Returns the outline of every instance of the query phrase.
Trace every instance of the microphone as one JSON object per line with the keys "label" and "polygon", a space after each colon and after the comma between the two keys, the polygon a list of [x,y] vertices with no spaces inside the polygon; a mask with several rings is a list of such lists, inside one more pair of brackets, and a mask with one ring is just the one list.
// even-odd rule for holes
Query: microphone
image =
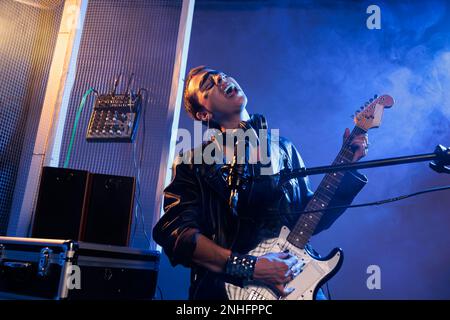
{"label": "microphone", "polygon": [[[248,144],[245,138],[242,140],[238,140],[234,147],[234,153],[231,165],[230,166],[227,178],[227,183],[230,190],[230,195],[228,203],[233,215],[237,216],[237,207],[239,199],[239,194],[240,190],[244,187],[247,181],[248,177],[247,173],[248,149]],[[241,121],[239,125],[240,128],[245,130],[252,129],[251,125],[244,121]],[[244,142],[244,154],[238,154],[239,146]]]}
{"label": "microphone", "polygon": [[227,178],[228,187],[230,188],[230,192],[229,205],[231,210],[234,215],[237,215],[237,206],[239,198],[239,192],[241,188],[245,181],[244,176],[246,169],[246,164],[238,163],[237,151],[237,147],[235,145],[235,152],[229,171]]}

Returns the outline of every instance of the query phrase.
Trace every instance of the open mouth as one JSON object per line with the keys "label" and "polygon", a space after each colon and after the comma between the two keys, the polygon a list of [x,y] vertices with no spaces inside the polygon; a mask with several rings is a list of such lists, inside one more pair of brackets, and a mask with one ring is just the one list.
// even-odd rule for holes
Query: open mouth
{"label": "open mouth", "polygon": [[230,98],[234,96],[238,93],[239,89],[232,83],[229,83],[225,88],[223,91],[225,96],[228,98]]}

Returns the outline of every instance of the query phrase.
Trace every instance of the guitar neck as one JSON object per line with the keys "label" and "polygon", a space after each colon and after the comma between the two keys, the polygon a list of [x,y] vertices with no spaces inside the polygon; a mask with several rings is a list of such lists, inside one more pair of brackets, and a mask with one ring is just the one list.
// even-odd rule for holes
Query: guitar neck
{"label": "guitar neck", "polygon": [[[334,196],[337,189],[345,173],[343,172],[335,172],[326,174],[313,196],[306,206],[304,211],[309,211],[323,209],[327,207]],[[306,213],[301,215],[295,226],[291,231],[287,239],[292,245],[302,249],[308,242],[318,225],[324,213],[321,211],[316,211],[318,212]],[[356,135],[366,133],[362,128],[355,126],[350,135],[346,140],[337,156],[333,162],[332,165],[342,164],[351,162],[354,154],[350,146],[350,142]]]}

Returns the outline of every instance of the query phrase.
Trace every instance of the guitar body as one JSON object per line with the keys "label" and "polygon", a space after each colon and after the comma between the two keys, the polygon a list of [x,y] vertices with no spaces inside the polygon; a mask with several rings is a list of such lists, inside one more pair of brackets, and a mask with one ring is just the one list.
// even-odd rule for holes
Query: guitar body
{"label": "guitar body", "polygon": [[[320,258],[307,249],[300,249],[294,246],[287,241],[287,237],[290,231],[287,227],[283,227],[278,238],[269,239],[262,242],[254,249],[247,253],[258,257],[270,252],[282,252],[287,250],[301,261],[306,262],[302,272],[292,281],[285,286],[296,289],[281,300],[313,300],[319,288],[335,274],[341,267],[343,260],[343,253],[341,249],[335,248],[326,258]],[[225,284],[227,295],[230,300],[280,300],[273,290],[264,285],[253,282],[250,282],[242,288],[228,283]]]}

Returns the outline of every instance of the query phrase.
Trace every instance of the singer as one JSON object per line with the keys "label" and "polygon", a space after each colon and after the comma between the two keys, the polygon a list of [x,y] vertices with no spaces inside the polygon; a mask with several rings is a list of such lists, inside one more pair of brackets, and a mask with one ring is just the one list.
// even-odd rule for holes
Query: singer
{"label": "singer", "polygon": [[[280,187],[277,182],[276,175],[262,175],[262,163],[246,163],[248,176],[240,187],[236,210],[229,209],[230,187],[224,174],[224,163],[206,164],[188,163],[175,160],[172,181],[164,191],[164,214],[153,229],[153,239],[161,245],[173,265],[181,264],[191,269],[190,299],[205,299],[226,300],[225,282],[241,285],[245,281],[256,281],[266,284],[283,297],[292,290],[285,285],[300,273],[303,265],[296,257],[287,252],[274,252],[257,257],[246,254],[261,240],[276,237],[282,225],[292,226],[298,218],[298,212],[304,208],[313,195],[307,178],[293,179]],[[256,131],[262,127],[263,117],[255,115],[250,116],[246,109],[247,97],[235,79],[219,71],[200,66],[190,70],[185,82],[184,103],[187,113],[194,119],[211,128],[216,128],[223,132],[238,128],[249,128]],[[293,144],[282,136],[274,147],[269,135],[267,140],[271,151],[270,158],[274,174],[285,168],[296,169],[305,165]],[[368,180],[365,176],[355,171],[346,173],[329,206],[349,205]],[[354,153],[352,161],[357,161],[367,155],[368,145],[367,134],[362,134],[354,137],[351,143]],[[322,219],[314,234],[329,228],[345,210],[329,210]],[[320,289],[315,299],[327,299]],[[226,148],[225,143],[222,150],[225,155],[235,151]],[[209,144],[218,142],[214,140],[197,147],[203,149]],[[344,140],[351,134],[347,128],[344,133]],[[191,149],[184,156],[193,154]]]}

